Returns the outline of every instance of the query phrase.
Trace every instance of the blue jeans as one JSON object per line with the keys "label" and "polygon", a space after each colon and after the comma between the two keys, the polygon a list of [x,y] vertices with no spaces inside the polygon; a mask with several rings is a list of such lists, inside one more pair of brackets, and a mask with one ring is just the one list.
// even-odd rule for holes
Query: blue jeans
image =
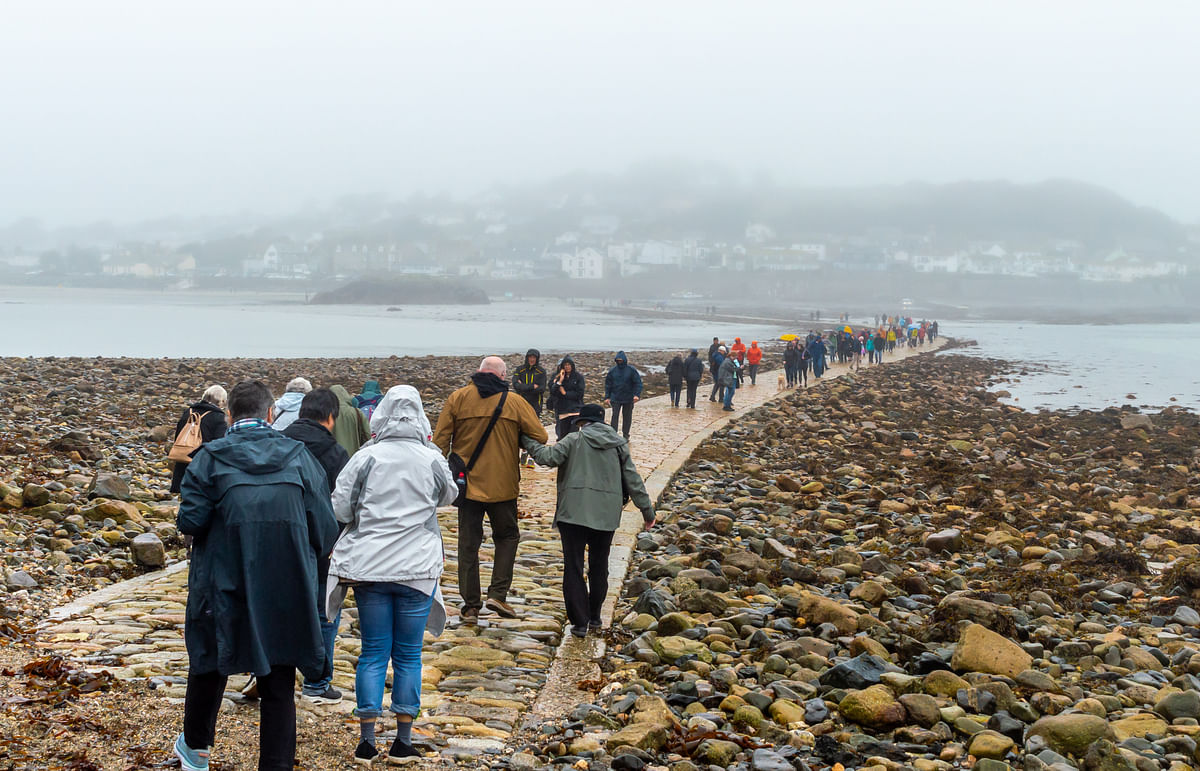
{"label": "blue jeans", "polygon": [[393,667],[393,683],[390,709],[393,713],[417,716],[420,708],[421,674],[421,652],[425,626],[431,610],[433,598],[407,586],[387,583],[358,584],[354,589],[358,611],[362,646],[356,673],[356,715],[361,718],[374,718],[382,715],[382,703],[389,659]]}
{"label": "blue jeans", "polygon": [[328,676],[316,681],[305,681],[302,686],[302,693],[306,695],[321,695],[329,688],[332,682],[332,669],[335,641],[341,617],[340,610],[331,623],[325,620],[325,609],[320,607],[319,611],[321,628],[328,668]]}
{"label": "blue jeans", "polygon": [[723,403],[726,408],[732,408],[732,401],[736,390],[735,386],[728,386],[724,388],[723,397]]}

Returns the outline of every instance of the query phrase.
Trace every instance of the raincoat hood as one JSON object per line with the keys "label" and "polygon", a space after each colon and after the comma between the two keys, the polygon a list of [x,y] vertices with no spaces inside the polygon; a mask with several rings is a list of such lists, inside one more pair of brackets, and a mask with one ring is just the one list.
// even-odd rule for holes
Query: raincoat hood
{"label": "raincoat hood", "polygon": [[362,391],[359,395],[368,398],[380,395],[381,393],[379,382],[374,380],[365,381]]}
{"label": "raincoat hood", "polygon": [[345,387],[339,384],[331,387],[330,389],[338,398],[340,405],[347,406],[352,406],[352,397]]}
{"label": "raincoat hood", "polygon": [[245,429],[227,434],[225,438],[203,445],[204,449],[219,463],[230,466],[250,475],[263,475],[276,473],[297,462],[295,457],[306,450],[301,442],[288,438],[278,431],[267,427]]}
{"label": "raincoat hood", "polygon": [[377,441],[400,440],[412,440],[428,445],[431,433],[430,423],[424,412],[420,394],[413,386],[399,385],[391,388],[379,403],[370,420],[370,429]]}
{"label": "raincoat hood", "polygon": [[502,392],[507,391],[509,387],[507,382],[491,372],[477,372],[471,375],[471,380],[475,386],[481,398],[485,399]]}
{"label": "raincoat hood", "polygon": [[578,370],[576,364],[571,356],[566,356],[560,361],[559,367],[561,368],[568,364],[571,366],[571,371],[574,372]]}
{"label": "raincoat hood", "polygon": [[617,366],[622,366],[627,364],[627,357],[625,351],[619,351],[614,358],[614,362],[615,362]]}
{"label": "raincoat hood", "polygon": [[615,448],[626,444],[626,440],[607,423],[600,422],[587,424],[580,429],[580,433],[589,446],[599,450],[606,450]]}
{"label": "raincoat hood", "polygon": [[531,356],[535,358],[534,365],[540,364],[541,353],[538,349],[531,348],[527,352],[525,356],[524,362],[527,366],[528,360]]}
{"label": "raincoat hood", "polygon": [[275,403],[275,410],[277,414],[284,412],[298,412],[300,405],[304,398],[305,394],[296,392],[286,392]]}

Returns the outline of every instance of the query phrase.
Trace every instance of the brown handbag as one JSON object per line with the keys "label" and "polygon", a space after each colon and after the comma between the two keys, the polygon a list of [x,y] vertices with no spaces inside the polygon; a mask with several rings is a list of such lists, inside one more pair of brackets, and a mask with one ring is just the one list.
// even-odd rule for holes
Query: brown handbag
{"label": "brown handbag", "polygon": [[168,459],[177,463],[189,463],[193,452],[200,447],[203,442],[201,427],[203,415],[195,410],[190,410],[188,419],[176,437],[167,455]]}

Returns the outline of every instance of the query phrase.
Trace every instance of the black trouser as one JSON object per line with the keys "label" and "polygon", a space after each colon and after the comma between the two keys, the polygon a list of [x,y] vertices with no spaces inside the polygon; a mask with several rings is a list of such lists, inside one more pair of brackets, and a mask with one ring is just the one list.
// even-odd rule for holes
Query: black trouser
{"label": "black trouser", "polygon": [[682,383],[677,383],[673,384],[669,384],[669,390],[671,402],[673,406],[678,407],[680,403],[680,399],[682,391]]}
{"label": "black trouser", "polygon": [[[602,607],[608,591],[608,563],[613,531],[602,531],[583,526],[560,522],[558,526],[562,540],[564,561],[563,594],[569,622],[574,626],[586,625],[590,622],[600,622]],[[585,547],[587,551],[588,572],[586,581],[584,577]]]}
{"label": "black trouser", "polygon": [[686,403],[689,408],[696,408],[697,391],[700,380],[689,380],[687,383],[687,398]]}
{"label": "black trouser", "polygon": [[485,512],[490,522],[494,544],[494,555],[491,579],[487,594],[488,598],[505,602],[512,582],[514,564],[520,537],[518,522],[517,499],[499,502],[483,502],[465,499],[458,510],[458,580],[463,609],[480,609],[482,605],[480,593],[479,549],[483,539],[483,519]]}
{"label": "black trouser", "polygon": [[571,415],[564,417],[557,417],[555,426],[556,438],[560,440],[574,430],[574,426],[571,422],[576,415]]}
{"label": "black trouser", "polygon": [[785,363],[785,369],[786,385],[790,387],[796,384],[798,365]]}
{"label": "black trouser", "polygon": [[749,364],[748,368],[751,385],[756,385],[756,380],[757,374],[760,364]]}
{"label": "black trouser", "polygon": [[[257,683],[260,705],[259,752],[259,771],[291,771],[294,766],[296,745],[295,682],[295,668],[290,666],[276,666],[268,675],[257,677]],[[190,749],[202,749],[212,747],[215,742],[216,724],[228,678],[215,672],[202,674],[193,671],[188,673],[184,712],[184,739]]]}
{"label": "black trouser", "polygon": [[[635,404],[631,403],[612,403],[612,414],[611,425],[614,430],[618,430],[618,424],[620,421],[620,431],[627,440],[630,435],[633,408]],[[623,419],[619,418],[623,415]]]}
{"label": "black trouser", "polygon": [[712,377],[713,381],[712,390],[710,394],[710,401],[714,401],[717,400],[718,395],[723,393],[719,384],[718,373],[715,369],[712,373]]}

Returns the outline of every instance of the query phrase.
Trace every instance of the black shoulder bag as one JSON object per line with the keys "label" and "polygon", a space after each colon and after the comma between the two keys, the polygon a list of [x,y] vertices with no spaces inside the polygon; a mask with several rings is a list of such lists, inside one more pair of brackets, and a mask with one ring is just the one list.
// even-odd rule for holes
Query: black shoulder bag
{"label": "black shoulder bag", "polygon": [[458,489],[458,495],[454,502],[454,506],[461,506],[466,498],[467,478],[477,462],[500,416],[506,401],[508,390],[501,393],[499,402],[483,434],[473,451],[469,460],[464,463],[462,459],[457,453],[451,452],[447,459],[449,467]]}

